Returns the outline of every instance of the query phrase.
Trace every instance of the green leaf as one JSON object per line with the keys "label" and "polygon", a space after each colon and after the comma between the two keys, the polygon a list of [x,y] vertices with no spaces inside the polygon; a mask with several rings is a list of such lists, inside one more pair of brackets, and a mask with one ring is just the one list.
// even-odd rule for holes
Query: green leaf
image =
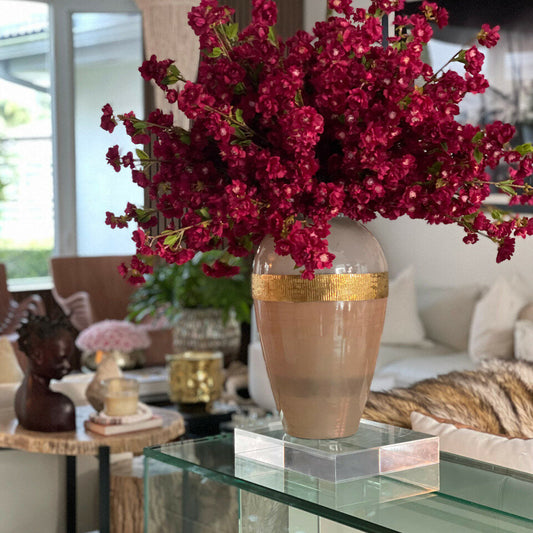
{"label": "green leaf", "polygon": [[463,49],[458,52],[457,57],[456,57],[451,61],[458,62],[465,64],[467,62],[466,59],[466,50]]}
{"label": "green leaf", "polygon": [[169,235],[164,239],[163,245],[164,243],[164,246],[172,247],[178,242],[179,236],[179,235],[174,233]]}
{"label": "green leaf", "polygon": [[152,209],[146,210],[141,208],[137,208],[136,211],[137,219],[140,223],[144,223],[149,221],[152,217],[154,214],[154,210]]}
{"label": "green leaf", "polygon": [[474,157],[477,163],[481,163],[483,159],[484,156],[482,152],[477,148],[474,151]]}
{"label": "green leaf", "polygon": [[485,133],[483,130],[476,133],[476,134],[472,139],[472,143],[476,143],[483,139]]}
{"label": "green leaf", "polygon": [[270,26],[269,29],[268,36],[268,40],[273,44],[278,47],[278,43],[276,34],[273,26]]}
{"label": "green leaf", "polygon": [[203,207],[196,211],[204,220],[209,220],[211,219],[210,214],[208,209],[204,207]]}
{"label": "green leaf", "polygon": [[181,77],[181,73],[177,66],[173,63],[167,68],[167,75],[172,75],[178,77],[178,78]]}
{"label": "green leaf", "polygon": [[147,122],[138,120],[140,121],[133,122],[134,129],[139,130],[143,130],[148,126]]}
{"label": "green leaf", "polygon": [[240,82],[239,83],[235,85],[233,89],[233,93],[236,95],[242,95],[246,93],[246,88],[244,84],[245,83]]}
{"label": "green leaf", "polygon": [[180,134],[180,140],[183,144],[188,145],[190,145],[191,142],[190,133],[185,131]]}
{"label": "green leaf", "polygon": [[499,209],[493,208],[491,210],[490,208],[490,213],[491,217],[495,220],[501,220],[503,217],[505,213]]}
{"label": "green leaf", "polygon": [[172,85],[178,82],[180,80],[176,76],[168,75],[164,77],[161,83],[166,86],[171,85]]}
{"label": "green leaf", "polygon": [[136,154],[137,156],[141,161],[149,159],[149,158],[148,154],[141,149],[136,148]]}
{"label": "green leaf", "polygon": [[234,126],[234,135],[239,139],[246,139],[247,137],[246,133],[240,128],[238,126]]}
{"label": "green leaf", "polygon": [[517,194],[516,190],[512,187],[513,186],[507,185],[497,184],[497,188],[511,196],[516,196]]}
{"label": "green leaf", "polygon": [[438,175],[442,167],[442,162],[440,161],[436,161],[428,168],[428,172],[434,176]]}
{"label": "green leaf", "polygon": [[223,52],[221,48],[219,47],[214,47],[211,52],[207,54],[208,57],[213,58],[217,58],[221,56]]}
{"label": "green leaf", "polygon": [[238,107],[235,111],[235,118],[238,123],[244,124],[243,115],[243,110],[239,108]]}
{"label": "green leaf", "polygon": [[524,143],[526,144],[518,145],[512,149],[520,153],[520,155],[524,155],[533,152],[533,145],[530,143]]}
{"label": "green leaf", "polygon": [[231,41],[232,41],[236,38],[238,33],[239,27],[238,23],[229,23],[223,26],[224,32],[227,38]]}

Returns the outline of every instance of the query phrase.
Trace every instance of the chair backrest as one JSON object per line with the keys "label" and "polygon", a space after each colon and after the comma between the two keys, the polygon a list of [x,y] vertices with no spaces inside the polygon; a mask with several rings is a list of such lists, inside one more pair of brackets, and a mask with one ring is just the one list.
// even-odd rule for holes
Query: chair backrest
{"label": "chair backrest", "polygon": [[43,300],[39,295],[35,294],[28,296],[18,303],[9,291],[7,284],[7,275],[5,265],[0,262],[0,335],[13,335],[29,312],[38,315],[44,316],[46,312]]}
{"label": "chair backrest", "polygon": [[105,319],[115,319],[120,320],[125,318],[130,295],[136,289],[120,276],[117,268],[122,262],[129,263],[131,256],[89,256],[87,257],[57,257],[51,258],[50,263],[55,292],[62,299],[68,298],[76,293],[87,293],[90,304],[94,323]]}

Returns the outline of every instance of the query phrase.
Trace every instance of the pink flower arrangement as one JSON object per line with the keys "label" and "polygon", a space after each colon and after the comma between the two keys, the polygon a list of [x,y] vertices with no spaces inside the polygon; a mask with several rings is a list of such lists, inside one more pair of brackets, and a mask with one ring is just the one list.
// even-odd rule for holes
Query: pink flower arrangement
{"label": "pink flower arrangement", "polygon": [[[458,123],[459,104],[467,93],[482,93],[489,85],[481,71],[484,55],[476,46],[458,52],[437,72],[420,58],[433,33],[432,22],[441,28],[447,24],[448,13],[434,3],[424,2],[420,14],[394,17],[396,32],[383,46],[382,17],[402,9],[405,0],[373,0],[369,10],[351,8],[351,0],[328,0],[332,17],[316,24],[312,35],[301,30],[284,42],[275,35],[276,5],[272,0],[253,0],[252,23],[241,31],[231,20],[233,9],[219,6],[216,0],[203,0],[189,12],[189,23],[200,40],[201,60],[196,83],[185,80],[174,62],[152,57],[139,68],[144,79],[153,80],[192,122],[189,130],[173,126],[173,115],[155,109],[145,121],[130,113],[115,115],[109,104],[103,107],[102,127],[111,133],[120,120],[135,143],[150,145],[149,155],[141,149],[121,156],[117,145],[109,149],[106,159],[118,171],[123,167],[131,169],[133,181],[147,190],[156,207],[144,208],[128,205],[123,215],[107,214],[107,224],[124,228],[131,220],[139,224],[133,233],[138,252],[129,268],[121,267],[134,283],[151,271],[149,256],[160,256],[170,263],[183,264],[200,251],[224,248],[230,256],[247,256],[267,234],[273,237],[278,255],[290,255],[305,278],[313,279],[315,269],[330,267],[333,256],[328,250],[329,221],[340,214],[365,223],[379,215],[392,220],[404,215],[433,224],[457,224],[465,229],[465,243],[475,243],[482,234],[498,245],[497,262],[512,256],[516,238],[533,234],[533,220],[484,206],[492,185],[509,196],[512,204],[532,204],[533,189],[525,180],[533,171],[532,145],[510,146],[515,127],[497,121],[484,127]],[[499,27],[484,25],[476,37],[481,45],[491,47],[497,44]],[[205,268],[213,276],[235,274],[235,267],[223,259]],[[492,184],[488,170],[502,164],[508,167],[509,179]],[[168,221],[162,233],[151,237],[146,233],[160,214]],[[462,75],[446,67],[454,61],[465,65]]]}
{"label": "pink flower arrangement", "polygon": [[151,342],[148,334],[145,328],[126,321],[114,320],[105,320],[93,324],[81,332],[76,339],[76,345],[80,350],[88,352],[95,352],[99,350],[106,351],[118,350],[124,353],[129,353],[135,350],[144,349],[149,347]]}

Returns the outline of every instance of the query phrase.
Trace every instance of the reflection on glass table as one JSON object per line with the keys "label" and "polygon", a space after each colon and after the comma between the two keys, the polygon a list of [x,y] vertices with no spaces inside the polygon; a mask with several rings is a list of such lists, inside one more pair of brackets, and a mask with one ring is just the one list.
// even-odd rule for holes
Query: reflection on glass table
{"label": "reflection on glass table", "polygon": [[167,444],[145,450],[145,532],[230,533],[340,533],[356,531],[372,532],[447,533],[533,532],[533,476],[442,452],[437,474],[440,478],[440,488],[436,493],[412,490],[416,484],[394,479],[389,476],[378,476],[340,483],[333,483],[294,472],[235,457],[233,434],[223,434],[211,438]]}

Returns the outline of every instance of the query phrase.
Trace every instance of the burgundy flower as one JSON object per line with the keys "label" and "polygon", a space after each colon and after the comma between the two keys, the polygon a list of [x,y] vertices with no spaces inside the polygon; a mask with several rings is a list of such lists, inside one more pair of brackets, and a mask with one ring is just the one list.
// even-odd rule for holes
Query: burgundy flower
{"label": "burgundy flower", "polygon": [[212,266],[205,263],[202,264],[202,269],[205,274],[209,276],[216,277],[230,277],[238,274],[240,270],[238,266],[231,266],[216,259]]}
{"label": "burgundy flower", "polygon": [[481,29],[477,36],[477,39],[480,44],[489,48],[496,46],[499,40],[500,36],[499,34],[500,26],[495,26],[491,28],[488,24],[483,24]]}
{"label": "burgundy flower", "polygon": [[[189,13],[189,23],[198,37],[202,52],[197,79],[178,87],[174,82],[183,78],[171,60],[152,57],[141,66],[142,77],[155,81],[169,100],[192,121],[190,128],[175,127],[173,114],[154,110],[145,122],[131,112],[115,117],[109,104],[102,108],[101,126],[111,132],[119,120],[134,143],[148,145],[135,162],[131,151],[120,157],[117,145],[109,149],[106,158],[115,170],[130,167],[133,181],[145,189],[155,209],[139,209],[129,204],[122,216],[107,214],[106,222],[116,228],[136,221],[134,237],[138,254],[157,255],[169,263],[183,264],[200,251],[222,249],[236,256],[248,255],[266,235],[272,236],[277,253],[290,256],[303,277],[311,280],[316,270],[330,267],[333,258],[328,249],[329,220],[340,214],[366,223],[378,215],[393,220],[404,215],[433,224],[457,224],[465,230],[464,243],[474,244],[481,233],[499,245],[497,261],[508,259],[514,251],[514,238],[533,235],[533,225],[524,217],[491,216],[482,210],[491,190],[489,168],[506,167],[510,179],[502,187],[514,205],[533,204],[533,191],[525,181],[533,172],[533,151],[526,145],[513,150],[514,127],[500,122],[477,126],[457,121],[461,102],[468,93],[484,92],[489,84],[482,73],[483,55],[475,45],[458,53],[453,60],[464,65],[462,72],[445,67],[435,72],[423,59],[426,43],[432,38],[434,26],[445,27],[449,14],[435,3],[424,1],[418,14],[394,17],[399,31],[383,46],[382,15],[401,10],[404,0],[372,0],[369,10],[354,8],[349,0],[328,0],[333,16],[316,24],[312,33],[300,31],[284,42],[272,32],[278,14],[273,0],[252,0],[252,23],[240,32],[230,23],[233,11],[214,0],[201,0]],[[478,42],[489,47],[496,44],[499,28],[484,25],[478,35]],[[229,275],[235,270],[223,262],[204,267],[209,275]],[[127,273],[134,282],[144,277],[139,255]],[[144,234],[158,220],[166,223],[163,234],[149,239]]]}
{"label": "burgundy flower", "polygon": [[109,148],[106,154],[107,163],[111,165],[117,173],[121,170],[121,161],[119,153],[119,149],[118,145],[114,145],[114,146]]}
{"label": "burgundy flower", "polygon": [[117,123],[113,115],[113,110],[110,104],[105,104],[102,108],[102,115],[100,124],[101,128],[111,133],[112,133],[117,124]]}

